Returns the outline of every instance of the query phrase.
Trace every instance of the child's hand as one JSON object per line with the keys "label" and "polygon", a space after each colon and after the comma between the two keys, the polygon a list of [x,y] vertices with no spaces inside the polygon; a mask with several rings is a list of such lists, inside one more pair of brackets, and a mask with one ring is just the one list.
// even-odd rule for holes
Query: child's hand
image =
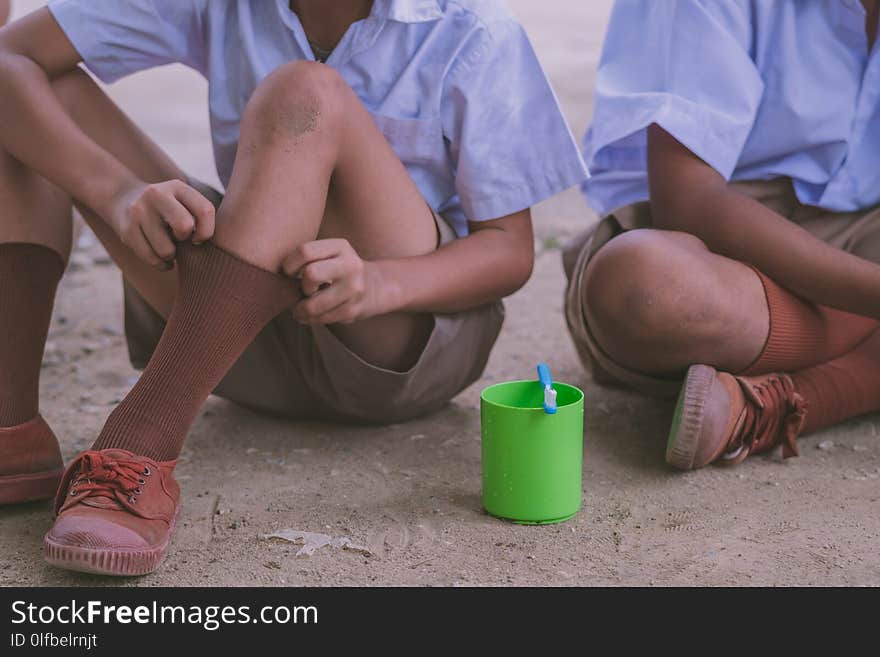
{"label": "child's hand", "polygon": [[123,243],[135,252],[142,260],[159,269],[166,270],[171,269],[176,251],[174,240],[181,241],[191,238],[195,245],[212,238],[214,231],[215,209],[212,203],[196,190],[180,180],[171,180],[156,184],[139,183],[127,190],[120,198],[110,219],[111,224]]}
{"label": "child's hand", "polygon": [[295,307],[294,312],[298,321],[305,324],[350,324],[382,313],[380,300],[382,283],[378,268],[375,264],[362,259],[346,239],[325,239],[306,243],[297,248],[283,263],[283,270],[290,277],[299,279],[304,297]]}

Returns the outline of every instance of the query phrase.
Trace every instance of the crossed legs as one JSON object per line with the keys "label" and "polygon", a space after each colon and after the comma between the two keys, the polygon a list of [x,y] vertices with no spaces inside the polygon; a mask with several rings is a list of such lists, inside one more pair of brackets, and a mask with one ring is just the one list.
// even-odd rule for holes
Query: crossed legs
{"label": "crossed legs", "polygon": [[[706,428],[710,422],[703,417],[714,393],[722,409],[749,407],[742,417],[731,411],[728,434],[739,439],[743,422],[751,423],[760,449],[778,444],[782,432],[813,431],[880,408],[880,335],[877,321],[805,302],[748,265],[711,253],[699,239],[683,233],[639,229],[617,237],[599,250],[584,274],[584,306],[591,332],[605,354],[625,368],[657,377],[678,377],[696,363],[738,376],[738,386],[727,374],[718,381],[731,383],[726,394],[716,393],[723,387],[710,381],[694,400],[693,411]],[[684,412],[688,386],[696,386],[690,373],[680,398],[679,411]],[[765,402],[780,414],[772,428]],[[772,398],[761,396],[773,389]]]}

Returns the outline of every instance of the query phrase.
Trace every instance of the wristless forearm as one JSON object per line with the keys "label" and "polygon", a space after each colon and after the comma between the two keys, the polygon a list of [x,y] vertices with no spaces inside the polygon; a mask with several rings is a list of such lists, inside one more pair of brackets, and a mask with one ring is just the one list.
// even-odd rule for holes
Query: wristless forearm
{"label": "wristless forearm", "polygon": [[737,197],[716,198],[701,211],[701,216],[711,219],[690,222],[691,232],[702,239],[713,252],[754,265],[781,285],[809,301],[866,316],[880,318],[880,265],[841,250],[817,238],[798,225],[750,198],[731,192]]}
{"label": "wristless forearm", "polygon": [[511,236],[485,231],[454,241],[431,254],[410,258],[374,262],[382,280],[381,284],[384,312],[411,312],[456,313],[483,305],[505,297],[519,289],[528,279],[531,272],[531,253],[524,255],[522,247],[516,244]]}

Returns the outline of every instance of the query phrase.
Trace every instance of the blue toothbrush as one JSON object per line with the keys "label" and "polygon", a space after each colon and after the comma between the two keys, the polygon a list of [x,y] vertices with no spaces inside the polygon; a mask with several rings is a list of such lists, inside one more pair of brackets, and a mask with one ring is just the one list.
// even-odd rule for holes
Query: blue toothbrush
{"label": "blue toothbrush", "polygon": [[539,363],[537,368],[540,382],[544,389],[544,395],[543,408],[547,414],[555,414],[557,411],[557,405],[556,401],[557,395],[557,391],[553,388],[550,370],[548,365],[544,363]]}

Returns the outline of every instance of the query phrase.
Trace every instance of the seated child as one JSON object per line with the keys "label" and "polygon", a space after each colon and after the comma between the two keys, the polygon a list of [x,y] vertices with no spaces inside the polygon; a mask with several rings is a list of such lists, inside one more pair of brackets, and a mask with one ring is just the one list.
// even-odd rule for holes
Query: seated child
{"label": "seated child", "polygon": [[569,246],[564,255],[569,281],[565,307],[569,328],[583,360],[598,382],[620,384],[648,394],[679,396],[665,454],[669,465],[684,469],[739,463],[748,456],[782,444],[784,457],[798,454],[796,437],[880,408],[880,53],[876,44],[880,1],[838,2],[684,0],[664,2],[630,1],[615,4],[597,77],[595,114],[585,140],[585,156],[592,175],[582,189],[602,219],[596,228]]}
{"label": "seated child", "polygon": [[[480,376],[503,322],[502,298],[523,286],[531,272],[534,254],[530,206],[585,179],[584,163],[521,25],[493,0],[309,0],[245,2],[230,0],[59,0],[0,31],[0,334],[0,500],[9,503],[54,494],[61,468],[56,439],[37,411],[38,376],[55,290],[70,251],[71,205],[79,208],[125,277],[126,330],[132,359],[145,373],[104,425],[93,447],[70,463],[57,491],[55,523],[43,541],[48,561],[64,568],[117,575],[143,574],[156,568],[166,552],[179,508],[179,489],[171,473],[190,426],[211,391],[252,408],[290,417],[373,423],[404,421],[436,410]],[[181,62],[207,77],[214,151],[225,197],[191,179],[123,114],[78,67],[80,62],[106,83],[159,64]],[[156,98],[158,112],[175,100]]]}

